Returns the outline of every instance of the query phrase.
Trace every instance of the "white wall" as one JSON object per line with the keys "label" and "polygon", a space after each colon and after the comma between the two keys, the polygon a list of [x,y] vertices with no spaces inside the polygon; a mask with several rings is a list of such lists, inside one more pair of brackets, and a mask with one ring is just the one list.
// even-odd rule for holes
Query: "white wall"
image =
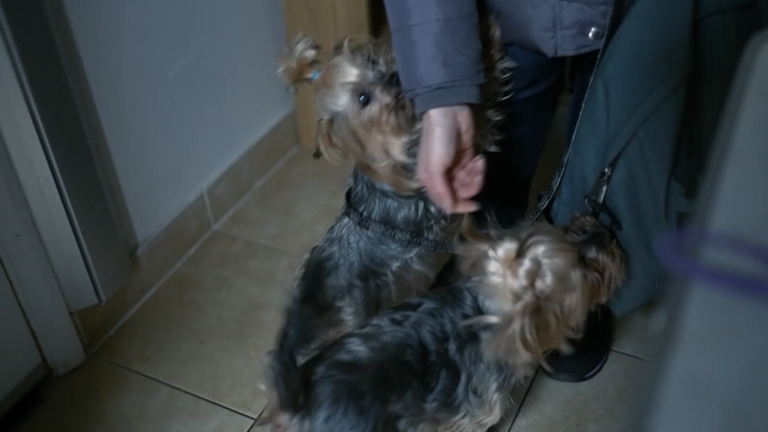
{"label": "white wall", "polygon": [[112,156],[139,245],[161,229],[292,107],[292,99],[276,76],[276,56],[285,45],[285,31],[281,0],[63,0]]}

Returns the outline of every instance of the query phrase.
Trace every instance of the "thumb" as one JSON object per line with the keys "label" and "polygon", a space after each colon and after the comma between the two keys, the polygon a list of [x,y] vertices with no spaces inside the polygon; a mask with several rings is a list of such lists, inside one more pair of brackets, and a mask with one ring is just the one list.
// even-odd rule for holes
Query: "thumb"
{"label": "thumb", "polygon": [[474,201],[467,200],[456,204],[456,208],[454,209],[454,213],[464,214],[465,213],[471,213],[480,210],[481,208],[480,204]]}
{"label": "thumb", "polygon": [[421,176],[420,180],[434,202],[445,211],[450,213],[453,209],[454,203],[454,197],[449,182],[447,170],[431,169],[428,168]]}

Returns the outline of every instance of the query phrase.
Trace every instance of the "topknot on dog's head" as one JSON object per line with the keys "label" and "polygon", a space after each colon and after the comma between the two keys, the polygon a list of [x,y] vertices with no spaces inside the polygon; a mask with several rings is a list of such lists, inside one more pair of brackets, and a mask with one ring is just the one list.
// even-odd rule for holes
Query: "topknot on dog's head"
{"label": "topknot on dog's head", "polygon": [[493,308],[502,314],[543,300],[552,299],[572,291],[572,286],[580,283],[578,271],[581,267],[578,249],[570,242],[563,230],[548,224],[541,223],[527,226],[519,226],[511,230],[491,233],[484,241],[470,241],[462,247],[462,263],[460,267],[465,274],[475,277],[478,290],[493,302]]}
{"label": "topknot on dog's head", "polygon": [[590,311],[601,297],[595,293],[601,289],[593,284],[595,268],[585,263],[582,252],[565,231],[547,223],[519,227],[511,231],[493,234],[493,239],[483,242],[470,242],[462,247],[460,269],[466,276],[472,277],[476,288],[483,296],[488,310],[492,312],[494,327],[485,346],[490,357],[510,363],[517,374],[523,377],[533,373],[540,364],[544,364],[545,356],[553,350],[569,351],[568,339],[578,335]]}
{"label": "topknot on dog's head", "polygon": [[302,82],[312,81],[316,81],[320,74],[319,65],[319,56],[320,46],[314,39],[300,35],[299,34],[290,48],[280,56],[278,74],[292,89]]}

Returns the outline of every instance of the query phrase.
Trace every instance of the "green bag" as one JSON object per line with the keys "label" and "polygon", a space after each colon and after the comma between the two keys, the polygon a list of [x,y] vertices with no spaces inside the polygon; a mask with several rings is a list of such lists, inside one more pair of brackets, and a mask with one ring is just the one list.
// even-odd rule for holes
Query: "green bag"
{"label": "green bag", "polygon": [[613,217],[619,226],[616,233],[628,256],[627,281],[610,305],[615,314],[623,316],[654,300],[663,289],[665,274],[653,254],[652,244],[659,235],[684,223],[690,211],[725,99],[742,50],[751,36],[768,23],[768,0],[635,0],[601,56],[585,99],[574,136],[552,184],[531,216],[535,219],[545,210],[556,224],[564,224],[576,213],[588,210],[584,199],[589,195],[605,206],[601,216],[607,224]]}

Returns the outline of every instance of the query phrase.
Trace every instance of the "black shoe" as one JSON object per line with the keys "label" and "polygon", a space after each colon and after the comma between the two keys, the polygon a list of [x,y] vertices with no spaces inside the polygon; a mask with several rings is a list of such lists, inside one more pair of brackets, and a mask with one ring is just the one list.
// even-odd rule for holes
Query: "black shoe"
{"label": "black shoe", "polygon": [[542,367],[542,372],[547,376],[557,381],[574,383],[586,381],[594,377],[600,372],[607,361],[613,342],[615,323],[615,317],[608,306],[601,305],[589,314],[582,339],[571,341],[574,351],[567,355],[556,352],[549,354],[545,360],[550,369]]}

